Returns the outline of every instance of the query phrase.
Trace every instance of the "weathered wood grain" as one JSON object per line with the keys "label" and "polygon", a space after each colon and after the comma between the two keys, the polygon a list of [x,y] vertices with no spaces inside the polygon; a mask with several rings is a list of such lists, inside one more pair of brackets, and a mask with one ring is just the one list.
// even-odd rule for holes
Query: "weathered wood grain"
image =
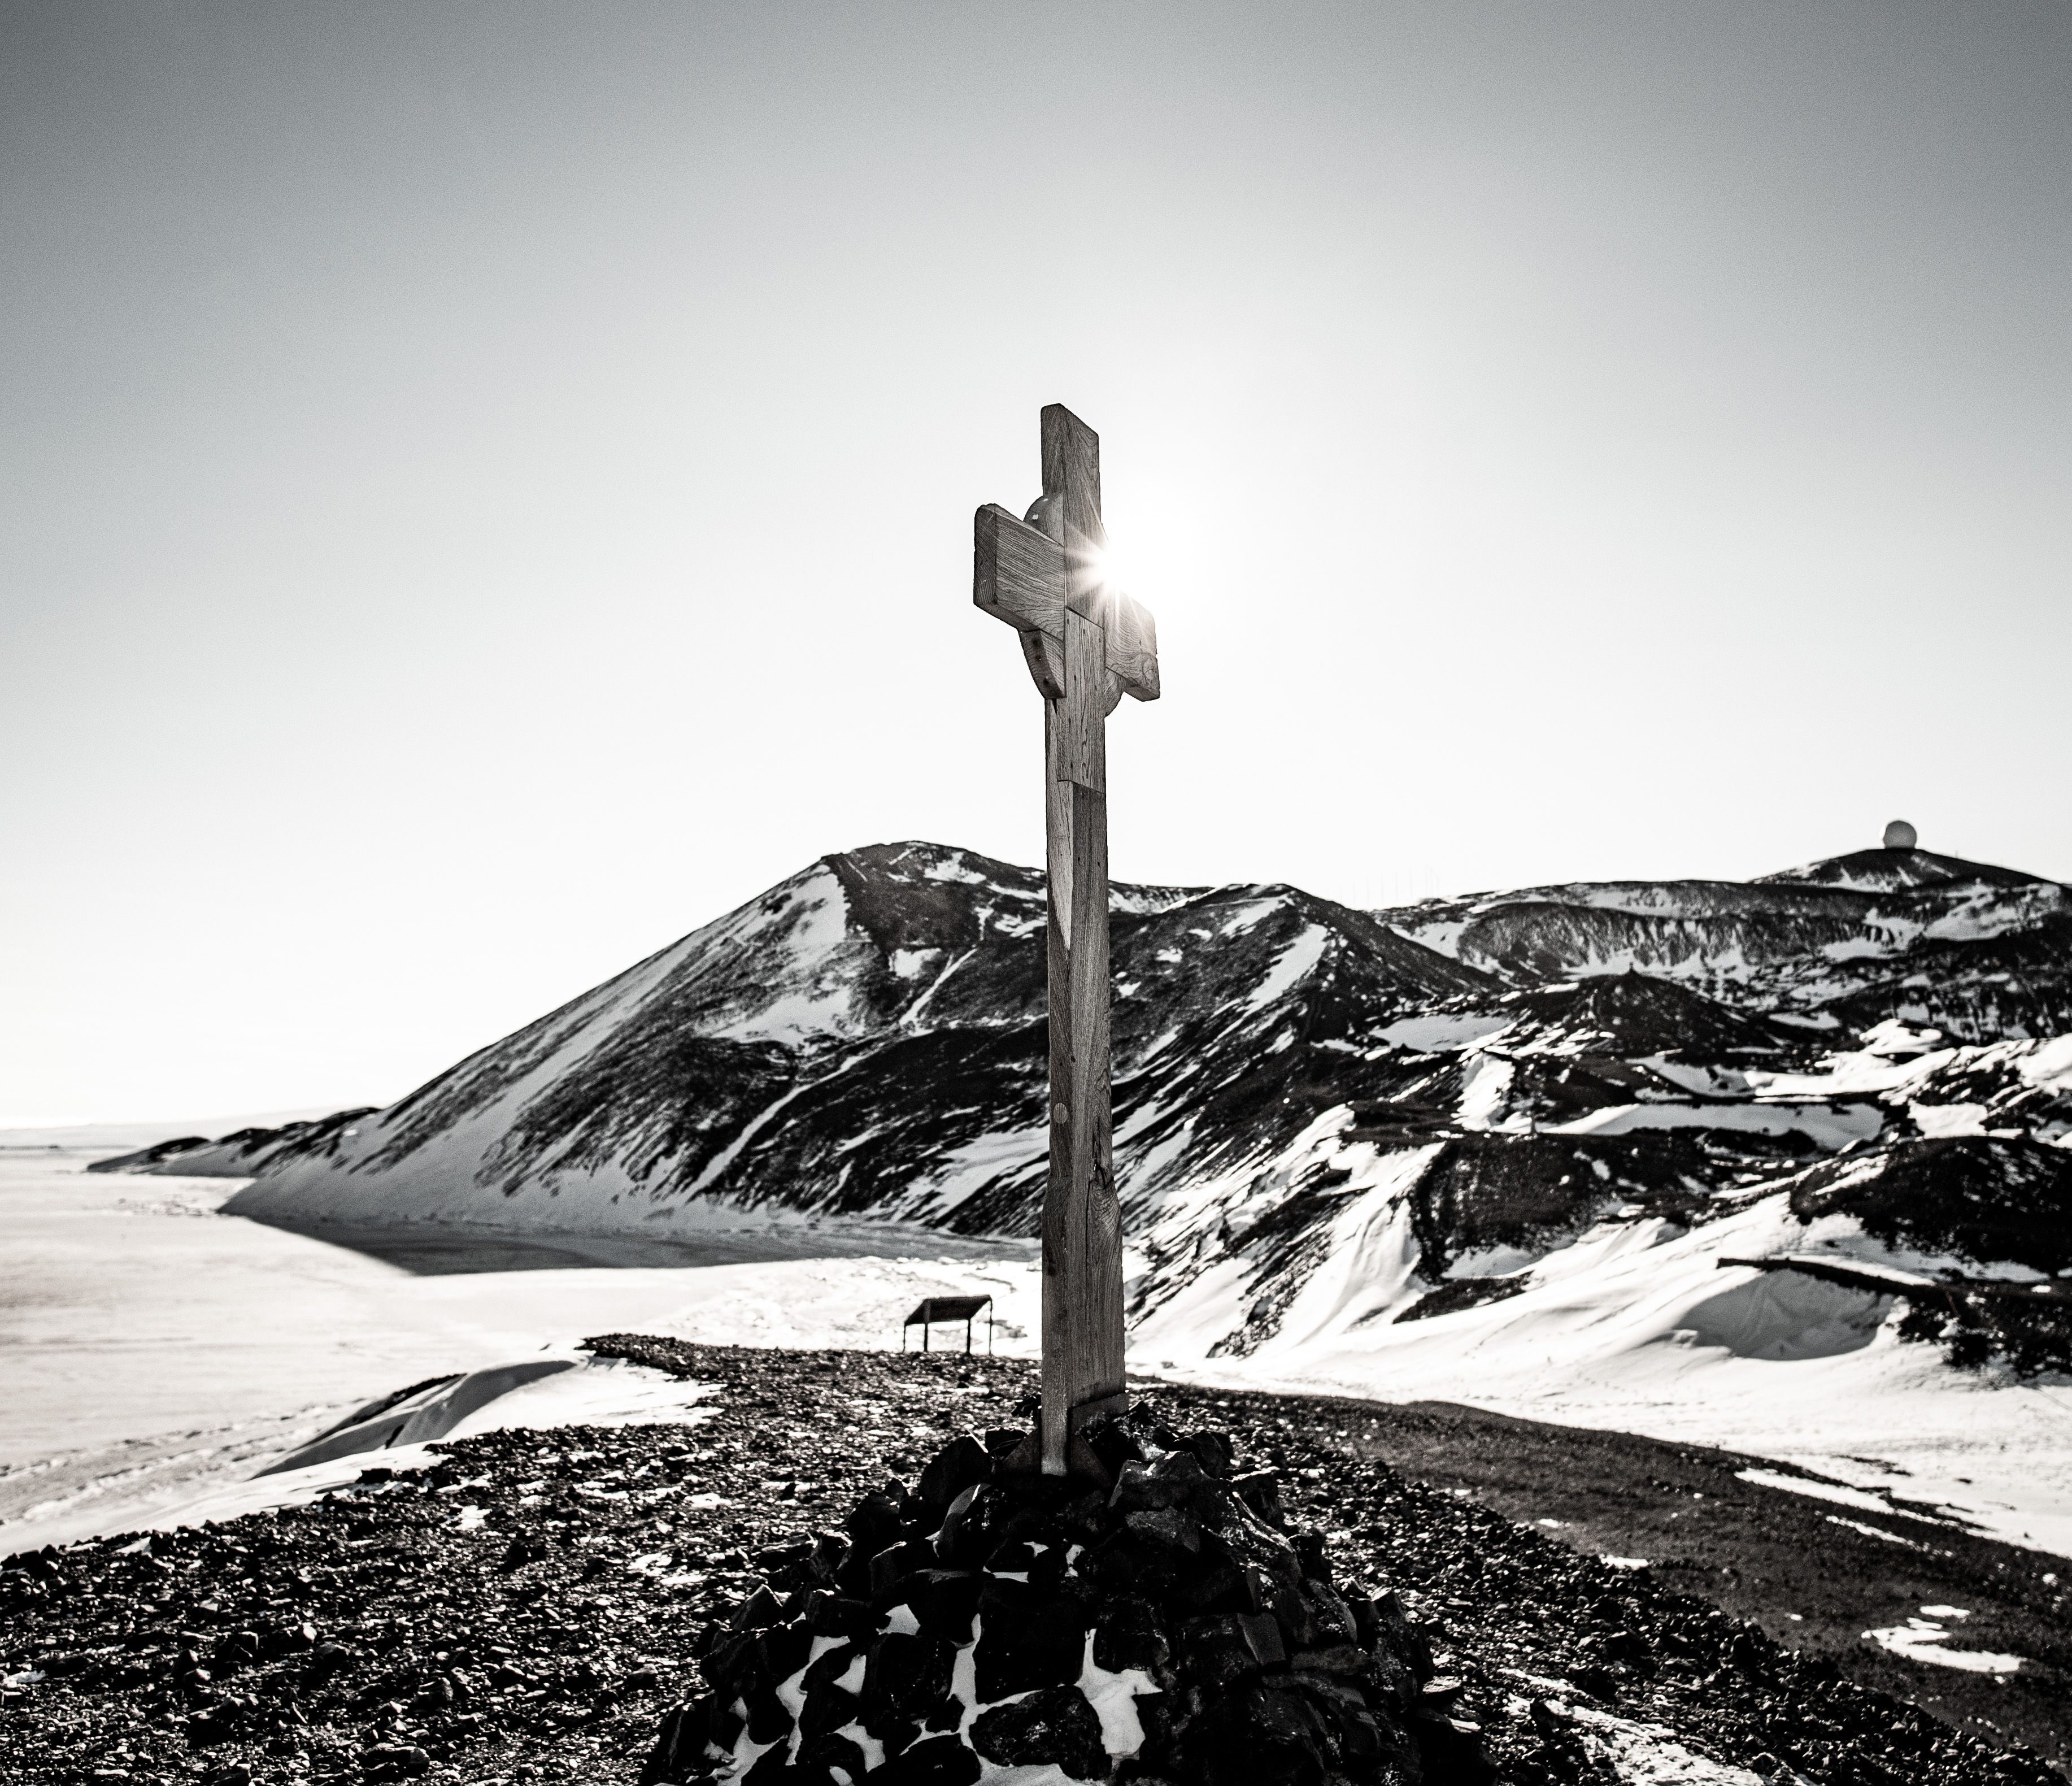
{"label": "weathered wood grain", "polygon": [[1122,690],[1140,701],[1153,701],[1161,697],[1155,623],[1148,610],[1126,594],[1117,591],[1112,595],[1107,616],[1108,666],[1120,681]]}
{"label": "weathered wood grain", "polygon": [[1041,1223],[1042,1274],[1041,1288],[1042,1469],[1048,1474],[1067,1473],[1070,1415],[1079,1377],[1074,1361],[1081,1259],[1074,1240],[1072,1170],[1079,1113],[1071,1046],[1071,949],[1074,932],[1075,784],[1067,776],[1064,702],[1046,705],[1046,924],[1049,1030],[1050,1138],[1047,1179]]}
{"label": "weathered wood grain", "polygon": [[1067,606],[1088,618],[1098,619],[1107,537],[1102,517],[1098,435],[1063,405],[1050,405],[1042,410],[1041,418],[1043,490],[1046,504],[1055,505],[1067,560]]}
{"label": "weathered wood grain", "polygon": [[1065,673],[1065,693],[1059,707],[1064,733],[1060,767],[1066,780],[1097,791],[1105,791],[1105,718],[1109,707],[1105,633],[1097,623],[1068,611],[1063,653]]}
{"label": "weathered wood grain", "polygon": [[1038,690],[1048,702],[1063,699],[1066,685],[1063,644],[1034,631],[1022,631],[1018,635],[1025,659]]}
{"label": "weathered wood grain", "polygon": [[1073,788],[1073,851],[1070,1027],[1075,1112],[1072,1145],[1073,1249],[1079,1259],[1073,1292],[1077,1302],[1070,1357],[1071,1424],[1124,1391],[1123,1282],[1120,1216],[1112,1167],[1110,1047],[1111,984],[1108,923],[1108,839],[1105,792],[1075,784]]}
{"label": "weathered wood grain", "polygon": [[1071,937],[1072,809],[1070,778],[1059,772],[1064,744],[1060,702],[1050,702],[1045,707],[1046,864],[1049,961],[1052,973],[1051,991],[1054,996],[1068,996],[1067,984],[1054,978],[1067,958]]}
{"label": "weathered wood grain", "polygon": [[1067,583],[1064,549],[1056,541],[997,505],[988,504],[976,510],[974,524],[974,605],[1019,630],[1034,632],[1062,641]]}
{"label": "weathered wood grain", "polygon": [[1155,625],[1141,605],[1108,586],[1097,435],[1068,409],[1054,404],[1042,412],[1043,495],[1022,521],[996,504],[982,506],[974,521],[974,603],[1018,629],[1031,675],[1046,698],[1045,728],[1050,1085],[1050,1170],[1042,1216],[1042,1461],[1046,1473],[1067,1473],[1072,1432],[1093,1415],[1125,1408],[1120,1215],[1113,1181],[1110,1074],[1110,997],[1105,718],[1124,692],[1146,701],[1160,696]]}

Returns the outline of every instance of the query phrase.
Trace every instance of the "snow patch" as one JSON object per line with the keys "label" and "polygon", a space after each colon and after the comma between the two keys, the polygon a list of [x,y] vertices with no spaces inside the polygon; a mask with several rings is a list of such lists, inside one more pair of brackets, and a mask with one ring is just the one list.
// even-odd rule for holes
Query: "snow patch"
{"label": "snow patch", "polygon": [[1785,1492],[1889,1516],[1913,1519],[1929,1524],[1941,1524],[1926,1515],[1894,1508],[1885,1499],[1856,1488],[1790,1475],[1771,1470],[1753,1468],[1736,1472],[1738,1479]]}
{"label": "snow patch", "polygon": [[1479,1014],[1434,1014],[1401,1019],[1379,1031],[1380,1039],[1397,1047],[1420,1052],[1456,1051],[1508,1027],[1509,1018]]}
{"label": "snow patch", "polygon": [[1952,1607],[1924,1607],[1922,1615],[1910,1616],[1903,1625],[1868,1630],[1862,1633],[1864,1639],[1906,1659],[1968,1672],[2010,1677],[2027,1665],[2027,1659],[2012,1654],[1955,1648],[1947,1642],[1951,1634],[1942,1619],[1953,1615],[1960,1619],[1969,1615]]}
{"label": "snow patch", "polygon": [[1286,947],[1248,995],[1243,1009],[1248,1015],[1269,1009],[1314,969],[1321,961],[1328,935],[1320,926],[1307,925]]}
{"label": "snow patch", "polygon": [[1639,1130],[1700,1128],[1739,1130],[1778,1136],[1797,1132],[1832,1151],[1875,1138],[1885,1126],[1882,1112],[1871,1104],[1687,1104],[1667,1102],[1609,1106],[1545,1131],[1556,1134],[1618,1135]]}

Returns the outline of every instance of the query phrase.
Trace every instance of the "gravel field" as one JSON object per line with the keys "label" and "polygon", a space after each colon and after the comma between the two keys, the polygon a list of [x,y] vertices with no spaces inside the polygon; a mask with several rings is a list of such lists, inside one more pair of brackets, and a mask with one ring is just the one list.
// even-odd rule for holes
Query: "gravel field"
{"label": "gravel field", "polygon": [[[1019,1360],[722,1348],[613,1335],[594,1348],[711,1385],[710,1417],[692,1424],[508,1432],[446,1443],[434,1468],[392,1475],[372,1459],[360,1484],[310,1504],[175,1533],[122,1537],[11,1560],[0,1581],[1,1763],[27,1786],[153,1781],[634,1781],[668,1710],[701,1689],[695,1656],[707,1629],[756,1587],[760,1549],[832,1525],[890,1474],[907,1481],[952,1437],[1016,1424],[1034,1371]],[[1226,1430],[1249,1462],[1278,1471],[1290,1519],[1324,1530],[1341,1580],[1396,1591],[1420,1622],[1457,1719],[1481,1726],[1484,1750],[1504,1780],[1811,1779],[1824,1782],[2051,1781],[2066,1739],[2065,1623],[2054,1558],[1946,1533],[1914,1550],[1831,1523],[1836,1506],[1741,1482],[1748,1459],[1448,1409],[1145,1385],[1174,1426]],[[2004,1682],[1890,1655],[1849,1631],[1861,1608],[1930,1604],[1959,1594],[1989,1637],[2029,1660]],[[1564,1542],[1655,1562],[1641,1569],[1610,1566]]]}

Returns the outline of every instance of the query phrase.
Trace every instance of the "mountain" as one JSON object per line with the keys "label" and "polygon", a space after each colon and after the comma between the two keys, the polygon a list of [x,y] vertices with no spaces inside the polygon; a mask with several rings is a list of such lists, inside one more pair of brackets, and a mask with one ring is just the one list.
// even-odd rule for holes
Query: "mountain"
{"label": "mountain", "polygon": [[[253,1213],[322,1206],[356,1220],[551,1220],[556,1225],[689,1224],[709,1212],[878,1217],[976,1233],[1032,1232],[1044,1173],[1046,1055],[1043,879],[1033,872],[939,846],[905,843],[834,855],[448,1072],[380,1116],[291,1141],[238,1204]],[[1382,1031],[1500,995],[1491,977],[1403,937],[1372,916],[1280,886],[1192,890],[1117,886],[1112,901],[1116,1157],[1133,1198],[1285,1146],[1309,1121],[1316,1089],[1387,1042]]]}
{"label": "mountain", "polygon": [[[1852,1351],[1885,1334],[1939,1340],[1958,1362],[2058,1368],[2072,1331],[2055,1278],[2072,1261],[2072,903],[2055,882],[1912,850],[1863,851],[1749,883],[1572,883],[1367,913],[1280,885],[1112,889],[1116,1163],[1133,1253],[1132,1331],[1145,1357],[1312,1360],[1381,1343],[1482,1333],[1601,1294],[1638,1254],[1685,1288],[1660,1332],[1709,1335],[1740,1356]],[[395,1106],[241,1145],[257,1179],[228,1207],[275,1221],[467,1223],[687,1237],[717,1226],[862,1218],[973,1234],[1032,1233],[1043,1184],[1045,1061],[1042,877],[956,848],[906,842],[832,855],[438,1077]]]}
{"label": "mountain", "polygon": [[1824,1030],[1855,1032],[1888,1018],[1936,1028],[1953,1039],[1974,1042],[2057,1035],[2072,1029],[2072,894],[2054,881],[1915,850],[1876,850],[1855,853],[1745,883],[1684,882],[1566,884],[1425,903],[1377,915],[1404,934],[1516,986],[1630,970],[1670,980],[1720,1001]]}

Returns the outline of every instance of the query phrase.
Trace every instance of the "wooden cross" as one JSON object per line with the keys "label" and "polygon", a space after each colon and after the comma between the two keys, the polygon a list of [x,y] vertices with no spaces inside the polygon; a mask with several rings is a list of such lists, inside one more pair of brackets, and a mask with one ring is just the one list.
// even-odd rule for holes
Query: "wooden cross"
{"label": "wooden cross", "polygon": [[1125,1409],[1120,1216],[1113,1179],[1111,1130],[1105,719],[1124,692],[1145,702],[1160,695],[1155,630],[1149,614],[1109,582],[1101,512],[1098,435],[1062,405],[1041,412],[1042,495],[1022,521],[993,504],[976,512],[974,603],[1018,630],[1028,668],[1045,702],[1050,1127],[1048,1180],[1042,1214],[1042,1468],[1047,1475],[1067,1473],[1071,1434],[1092,1416]]}

